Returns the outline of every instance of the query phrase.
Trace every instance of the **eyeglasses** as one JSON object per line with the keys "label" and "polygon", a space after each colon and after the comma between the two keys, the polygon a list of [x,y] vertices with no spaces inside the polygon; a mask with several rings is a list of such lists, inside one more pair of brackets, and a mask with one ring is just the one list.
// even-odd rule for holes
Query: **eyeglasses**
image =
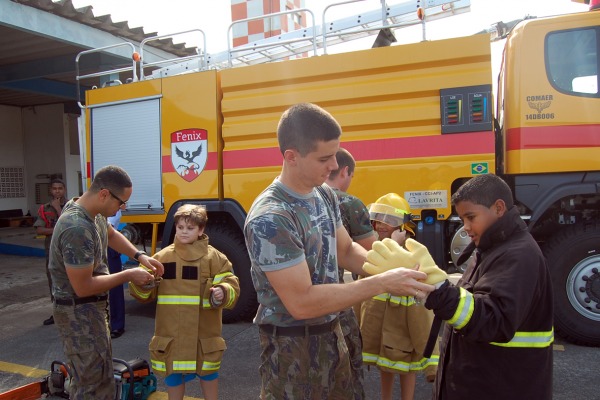
{"label": "eyeglasses", "polygon": [[119,201],[120,205],[120,207],[126,206],[127,204],[127,202],[122,200],[122,199],[115,195],[110,189],[106,189],[112,197],[118,201]]}

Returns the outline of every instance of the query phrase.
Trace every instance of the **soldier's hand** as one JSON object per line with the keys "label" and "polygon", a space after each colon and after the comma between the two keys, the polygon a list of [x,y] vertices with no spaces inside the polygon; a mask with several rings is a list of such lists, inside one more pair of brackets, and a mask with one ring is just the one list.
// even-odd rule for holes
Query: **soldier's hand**
{"label": "soldier's hand", "polygon": [[147,255],[144,254],[140,256],[138,260],[139,260],[140,264],[146,267],[152,271],[155,275],[156,276],[162,276],[164,272],[164,268],[163,264],[159,261]]}
{"label": "soldier's hand", "polygon": [[426,274],[420,271],[399,267],[384,272],[377,277],[383,279],[384,291],[396,296],[413,296],[421,300],[423,299],[436,288],[432,285],[422,282],[427,278]]}
{"label": "soldier's hand", "polygon": [[133,268],[128,270],[130,277],[129,281],[138,286],[142,287],[149,284],[154,281],[154,276],[143,267]]}

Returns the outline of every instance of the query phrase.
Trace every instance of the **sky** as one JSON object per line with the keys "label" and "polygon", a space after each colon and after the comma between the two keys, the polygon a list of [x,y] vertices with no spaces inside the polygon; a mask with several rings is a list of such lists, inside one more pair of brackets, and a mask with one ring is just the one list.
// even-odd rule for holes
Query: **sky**
{"label": "sky", "polygon": [[[211,54],[227,50],[227,32],[231,21],[230,0],[71,0],[76,8],[91,5],[95,16],[110,14],[113,22],[127,21],[130,28],[142,26],[146,33],[157,32],[160,36],[199,28],[205,33],[207,42],[206,51]],[[506,22],[530,15],[539,17],[558,14],[587,11],[589,6],[567,0],[471,0],[471,12],[427,23],[426,32],[428,41],[473,34],[489,27],[494,23],[500,21]],[[330,11],[333,20],[366,11],[380,9],[382,0],[363,0],[358,2],[335,7],[336,12]],[[408,27],[395,31],[399,44],[422,41],[422,32],[420,27]],[[305,0],[305,6],[314,12],[316,25],[320,25],[322,12],[327,5],[341,1],[319,0]],[[175,43],[185,42],[187,46],[202,46],[199,33],[189,35],[182,35],[172,38]],[[388,5],[407,2],[400,0],[387,0]]]}

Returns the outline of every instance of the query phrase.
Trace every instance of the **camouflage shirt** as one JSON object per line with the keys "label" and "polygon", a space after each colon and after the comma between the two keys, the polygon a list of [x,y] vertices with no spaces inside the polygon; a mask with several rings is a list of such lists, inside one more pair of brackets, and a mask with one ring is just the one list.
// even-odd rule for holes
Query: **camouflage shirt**
{"label": "camouflage shirt", "polygon": [[[369,211],[361,200],[354,196],[340,190],[333,188],[340,202],[340,211],[343,224],[346,230],[354,242],[377,234],[374,230],[369,217]],[[344,282],[343,276],[344,272],[341,268],[339,272],[341,282]]]}
{"label": "camouflage shirt", "polygon": [[[66,265],[70,268],[80,268],[93,265],[93,276],[108,275],[107,252],[108,241],[107,232],[107,221],[105,217],[99,214],[93,217],[72,199],[65,206],[54,228],[50,248],[49,268],[52,278],[54,298],[71,298],[76,297],[74,290],[70,283],[66,271]],[[99,295],[108,293],[107,292],[97,294]]]}
{"label": "camouflage shirt", "polygon": [[340,210],[343,224],[352,239],[356,241],[372,236],[376,235],[369,217],[369,211],[362,201],[356,197],[347,193],[337,189],[333,189],[338,197],[340,204]]}
{"label": "camouflage shirt", "polygon": [[58,218],[57,213],[55,209],[50,202],[49,202],[40,206],[38,210],[38,216],[33,225],[34,227],[38,227],[53,228],[55,225]]}
{"label": "camouflage shirt", "polygon": [[245,225],[245,238],[252,266],[251,273],[260,306],[255,319],[256,324],[271,324],[279,326],[308,325],[325,323],[334,319],[337,313],[313,319],[300,321],[293,319],[268,281],[265,272],[276,271],[294,266],[306,260],[313,285],[339,283],[338,275],[336,241],[336,229],[342,226],[337,197],[327,185],[313,189],[312,194],[302,195],[294,192],[276,180],[256,198],[248,214]]}
{"label": "camouflage shirt", "polygon": [[[58,219],[57,210],[52,206],[51,201],[40,206],[38,210],[38,216],[36,220],[32,226],[37,227],[54,228],[55,225]],[[49,251],[50,241],[52,234],[45,236],[45,245],[46,255]],[[61,205],[61,209],[65,206],[63,205],[65,204]]]}

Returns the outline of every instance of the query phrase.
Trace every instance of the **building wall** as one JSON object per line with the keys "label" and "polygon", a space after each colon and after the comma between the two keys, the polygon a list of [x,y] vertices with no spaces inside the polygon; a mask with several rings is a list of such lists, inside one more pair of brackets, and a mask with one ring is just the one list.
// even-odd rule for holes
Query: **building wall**
{"label": "building wall", "polygon": [[[22,125],[21,108],[9,106],[0,105],[0,144],[0,210],[21,209],[25,215],[28,211],[27,198],[27,184],[24,154],[23,133]],[[13,185],[23,183],[23,190],[18,190]],[[14,182],[15,178],[21,182]]]}
{"label": "building wall", "polygon": [[[303,15],[295,15],[289,14],[280,16],[276,18],[262,19],[247,22],[234,25],[232,29],[233,37],[233,47],[239,46],[301,28],[306,26],[306,17],[303,13],[299,13]],[[236,21],[289,10],[304,8],[305,0],[231,0],[231,9],[232,21]]]}
{"label": "building wall", "polygon": [[[81,168],[77,128],[77,115],[65,114],[63,104],[57,104],[24,108],[0,105],[0,176],[0,210],[21,209],[24,214],[30,213],[35,216],[40,203],[36,202],[38,196],[42,203],[50,199],[46,193],[53,175],[61,175],[67,186],[67,197],[71,198],[81,194],[81,185],[79,175]],[[36,189],[40,192],[36,197]],[[22,183],[22,189],[18,188]]]}
{"label": "building wall", "polygon": [[36,184],[38,184],[40,204],[49,201],[50,197],[47,193],[48,185],[53,176],[58,175],[64,179],[65,175],[65,157],[63,131],[63,104],[27,107],[22,109],[23,117],[23,130],[25,162],[27,166],[27,176],[29,193],[28,200],[28,206],[32,213],[37,209],[36,194]]}

